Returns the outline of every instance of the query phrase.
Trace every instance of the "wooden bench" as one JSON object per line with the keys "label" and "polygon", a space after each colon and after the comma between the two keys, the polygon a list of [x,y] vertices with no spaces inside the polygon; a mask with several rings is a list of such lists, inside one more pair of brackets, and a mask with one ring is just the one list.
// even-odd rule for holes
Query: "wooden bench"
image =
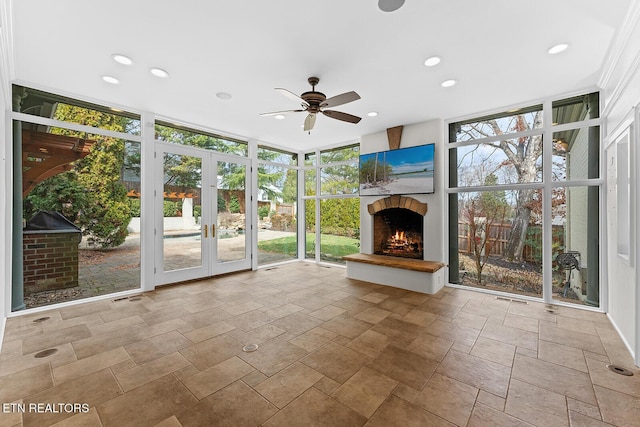
{"label": "wooden bench", "polygon": [[347,277],[350,278],[425,293],[434,294],[444,286],[444,270],[445,264],[440,262],[371,254],[358,253],[341,257],[347,262]]}

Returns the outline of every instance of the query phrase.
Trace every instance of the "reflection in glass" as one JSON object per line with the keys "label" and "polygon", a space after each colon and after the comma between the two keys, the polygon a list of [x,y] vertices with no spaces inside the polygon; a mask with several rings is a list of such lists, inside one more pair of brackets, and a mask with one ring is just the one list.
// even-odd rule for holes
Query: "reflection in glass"
{"label": "reflection in glass", "polygon": [[358,144],[326,150],[321,151],[320,158],[321,164],[326,164],[344,161],[353,160],[357,160],[359,157],[359,144]]}
{"label": "reflection in glass", "polygon": [[156,121],[155,128],[155,138],[159,141],[192,146],[204,149],[243,156],[248,156],[248,145],[246,142],[223,137],[197,130],[183,128],[173,124]]}
{"label": "reflection in glass", "polygon": [[217,257],[219,262],[236,261],[246,259],[246,207],[245,199],[246,165],[229,162],[218,161],[217,172],[217,222],[215,232],[215,236],[217,244]]}
{"label": "reflection in glass", "polygon": [[457,142],[470,141],[503,135],[507,138],[511,134],[536,129],[541,129],[543,125],[542,105],[537,105],[478,118],[467,121],[452,123],[450,126],[450,142]]}
{"label": "reflection in glass", "polygon": [[600,131],[599,126],[595,126],[568,130],[559,132],[554,132],[553,137],[553,160],[552,173],[554,181],[564,181],[599,178],[600,138]]}
{"label": "reflection in glass", "polygon": [[351,164],[322,167],[320,171],[321,187],[321,191],[322,195],[339,195],[358,194],[359,190],[359,178],[358,163],[351,163]]}
{"label": "reflection in glass", "polygon": [[304,196],[312,196],[316,195],[316,169],[305,169],[304,172],[305,187],[305,191]]}
{"label": "reflection in glass", "polygon": [[325,261],[344,264],[342,256],[348,255],[360,252],[360,240],[359,236],[360,228],[360,205],[359,198],[331,198],[320,200],[320,207],[321,234],[320,245],[320,260]]}
{"label": "reflection in glass", "polygon": [[297,170],[271,165],[258,165],[258,172],[259,187],[258,192],[258,264],[260,265],[293,259],[297,258]]}
{"label": "reflection in glass", "polygon": [[553,266],[552,280],[553,288],[553,298],[562,301],[599,307],[599,247],[598,187],[555,187],[552,208],[552,215],[554,219],[552,252]]}
{"label": "reflection in glass", "polygon": [[202,171],[202,158],[168,153],[164,153],[163,215],[163,271],[169,271],[202,266],[201,207]]}
{"label": "reflection in glass", "polygon": [[270,147],[258,146],[258,159],[261,160],[293,166],[297,165],[297,154],[288,152]]}
{"label": "reflection in glass", "polygon": [[450,248],[457,253],[458,265],[449,266],[453,271],[452,277],[458,277],[458,283],[462,285],[532,296],[542,297],[542,224],[540,219],[542,214],[541,190],[531,190],[534,194],[527,196],[532,200],[527,207],[530,211],[523,226],[517,226],[519,213],[524,208],[519,204],[523,197],[522,191],[494,191],[459,193],[454,203],[457,207],[457,222],[450,225],[457,235]]}
{"label": "reflection in glass", "polygon": [[597,118],[599,117],[599,92],[578,96],[552,102],[552,113],[553,125],[558,125],[577,122]]}

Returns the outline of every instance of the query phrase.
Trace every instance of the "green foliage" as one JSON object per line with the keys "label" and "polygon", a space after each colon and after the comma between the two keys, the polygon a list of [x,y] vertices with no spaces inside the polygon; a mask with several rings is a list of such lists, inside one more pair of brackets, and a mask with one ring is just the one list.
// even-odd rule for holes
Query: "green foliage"
{"label": "green foliage", "polygon": [[354,236],[359,233],[360,223],[360,202],[358,198],[335,198],[331,199],[325,199],[321,201],[321,229],[323,234],[331,234],[341,236]]}
{"label": "green foliage", "polygon": [[193,216],[196,218],[200,218],[202,215],[202,209],[201,205],[197,205],[193,207]]}
{"label": "green foliage", "polygon": [[265,205],[258,207],[258,217],[261,219],[265,217],[269,216],[270,206],[268,205]]}
{"label": "green foliage", "polygon": [[234,213],[240,213],[241,211],[241,206],[237,196],[233,194],[230,198],[229,207],[229,212]]}
{"label": "green foliage", "polygon": [[85,190],[79,182],[75,173],[71,172],[67,172],[62,174],[56,175],[42,182],[32,189],[23,202],[23,216],[28,220],[40,211],[46,211],[53,210],[59,212],[72,222],[76,223],[80,212],[86,208],[89,199]]}
{"label": "green foliage", "polygon": [[177,202],[165,200],[163,202],[163,216],[166,217],[177,217],[180,210],[180,204]]}
{"label": "green foliage", "polygon": [[227,210],[227,205],[225,200],[219,193],[217,200],[217,211],[220,212],[226,212]]}
{"label": "green foliage", "polygon": [[[359,252],[359,240],[347,237],[322,234],[321,238],[322,254],[330,254],[334,257],[339,257]],[[296,235],[261,241],[258,242],[258,249],[261,251],[286,254],[294,257],[297,256],[297,244]],[[306,239],[306,248],[312,248],[315,241],[315,234],[307,234]]]}
{"label": "green foliage", "polygon": [[282,197],[284,203],[295,203],[297,200],[297,179],[298,175],[296,170],[291,169],[287,169],[286,176],[282,191]]}
{"label": "green foliage", "polygon": [[141,204],[140,199],[136,198],[129,198],[129,205],[132,217],[140,217],[141,209]]}

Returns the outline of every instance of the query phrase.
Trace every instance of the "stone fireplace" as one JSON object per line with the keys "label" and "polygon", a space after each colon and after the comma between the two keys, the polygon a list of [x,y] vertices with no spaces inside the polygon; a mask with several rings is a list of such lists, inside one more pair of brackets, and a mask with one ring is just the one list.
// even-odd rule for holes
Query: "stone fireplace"
{"label": "stone fireplace", "polygon": [[374,254],[407,258],[424,259],[424,248],[423,244],[424,238],[424,216],[427,211],[427,204],[410,197],[402,196],[392,196],[379,200],[367,206],[369,212],[373,218],[373,234],[372,241]]}

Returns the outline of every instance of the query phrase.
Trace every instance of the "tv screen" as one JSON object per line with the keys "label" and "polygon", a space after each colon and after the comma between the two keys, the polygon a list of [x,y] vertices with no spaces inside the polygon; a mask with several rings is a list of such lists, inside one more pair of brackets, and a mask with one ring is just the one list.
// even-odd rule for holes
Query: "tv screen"
{"label": "tv screen", "polygon": [[361,196],[372,195],[383,195],[429,193],[434,193],[434,154],[435,144],[426,145],[404,148],[360,155],[359,162],[359,190]]}

